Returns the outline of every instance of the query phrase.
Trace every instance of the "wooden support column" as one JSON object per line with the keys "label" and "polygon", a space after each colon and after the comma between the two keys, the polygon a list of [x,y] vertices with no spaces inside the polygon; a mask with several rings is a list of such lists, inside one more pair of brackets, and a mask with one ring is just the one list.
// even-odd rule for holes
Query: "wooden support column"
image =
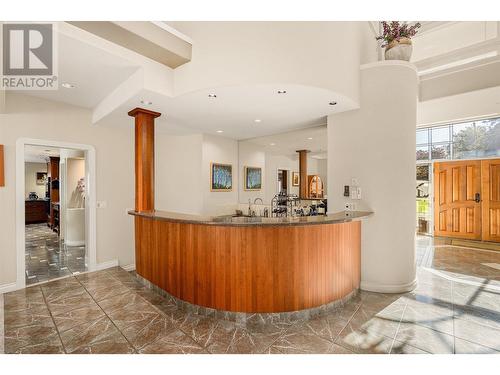
{"label": "wooden support column", "polygon": [[160,113],[140,108],[136,108],[127,113],[135,119],[135,211],[154,211],[154,119],[160,116]]}
{"label": "wooden support column", "polygon": [[304,199],[309,197],[308,196],[308,188],[307,183],[308,185],[307,164],[307,153],[309,153],[309,150],[296,150],[299,154],[299,197]]}

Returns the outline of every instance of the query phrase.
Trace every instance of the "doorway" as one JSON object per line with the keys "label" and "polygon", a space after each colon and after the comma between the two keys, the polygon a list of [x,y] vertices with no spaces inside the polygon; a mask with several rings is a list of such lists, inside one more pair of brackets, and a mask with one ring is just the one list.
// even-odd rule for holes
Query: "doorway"
{"label": "doorway", "polygon": [[37,145],[25,145],[25,262],[26,286],[87,271],[88,267],[88,259],[85,242],[85,158],[83,150],[79,150]]}
{"label": "doorway", "polygon": [[95,151],[92,146],[32,139],[19,139],[16,144],[16,211],[17,289],[33,284],[96,269],[95,155]]}
{"label": "doorway", "polygon": [[288,180],[289,182],[288,173],[289,175],[288,170],[284,169],[278,169],[278,177],[277,181],[278,185],[277,191],[278,189],[278,194],[284,195],[288,195],[289,191]]}
{"label": "doorway", "polygon": [[486,159],[482,160],[472,160],[434,163],[434,233],[438,236],[487,241],[500,242],[500,159]]}

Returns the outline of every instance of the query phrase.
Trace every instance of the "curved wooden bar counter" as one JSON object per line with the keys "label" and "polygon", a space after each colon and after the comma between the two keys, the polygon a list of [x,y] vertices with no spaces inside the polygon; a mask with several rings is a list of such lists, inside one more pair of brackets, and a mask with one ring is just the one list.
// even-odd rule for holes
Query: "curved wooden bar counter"
{"label": "curved wooden bar counter", "polygon": [[288,218],[216,218],[170,213],[158,211],[146,213],[131,211],[135,218],[136,248],[136,273],[175,297],[193,304],[224,311],[252,313],[264,313],[287,312],[313,308],[341,299],[360,287],[360,252],[361,224],[359,220],[370,213],[342,213],[320,217]]}

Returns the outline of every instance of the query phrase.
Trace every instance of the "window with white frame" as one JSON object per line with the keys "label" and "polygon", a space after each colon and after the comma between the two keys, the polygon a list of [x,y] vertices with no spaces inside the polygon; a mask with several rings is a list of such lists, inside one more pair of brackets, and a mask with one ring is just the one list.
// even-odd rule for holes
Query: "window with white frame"
{"label": "window with white frame", "polygon": [[450,124],[440,126],[421,128],[417,129],[416,134],[416,157],[417,163],[423,163],[436,160],[486,158],[500,156],[500,117],[488,119]]}

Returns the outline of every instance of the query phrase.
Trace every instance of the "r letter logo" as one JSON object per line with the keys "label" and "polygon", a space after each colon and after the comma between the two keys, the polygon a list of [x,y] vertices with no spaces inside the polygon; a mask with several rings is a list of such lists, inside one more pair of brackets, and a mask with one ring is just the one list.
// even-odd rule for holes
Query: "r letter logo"
{"label": "r letter logo", "polygon": [[4,23],[2,33],[3,59],[2,66],[1,88],[13,90],[48,90],[57,89],[54,65],[55,60],[53,24],[47,23]]}

